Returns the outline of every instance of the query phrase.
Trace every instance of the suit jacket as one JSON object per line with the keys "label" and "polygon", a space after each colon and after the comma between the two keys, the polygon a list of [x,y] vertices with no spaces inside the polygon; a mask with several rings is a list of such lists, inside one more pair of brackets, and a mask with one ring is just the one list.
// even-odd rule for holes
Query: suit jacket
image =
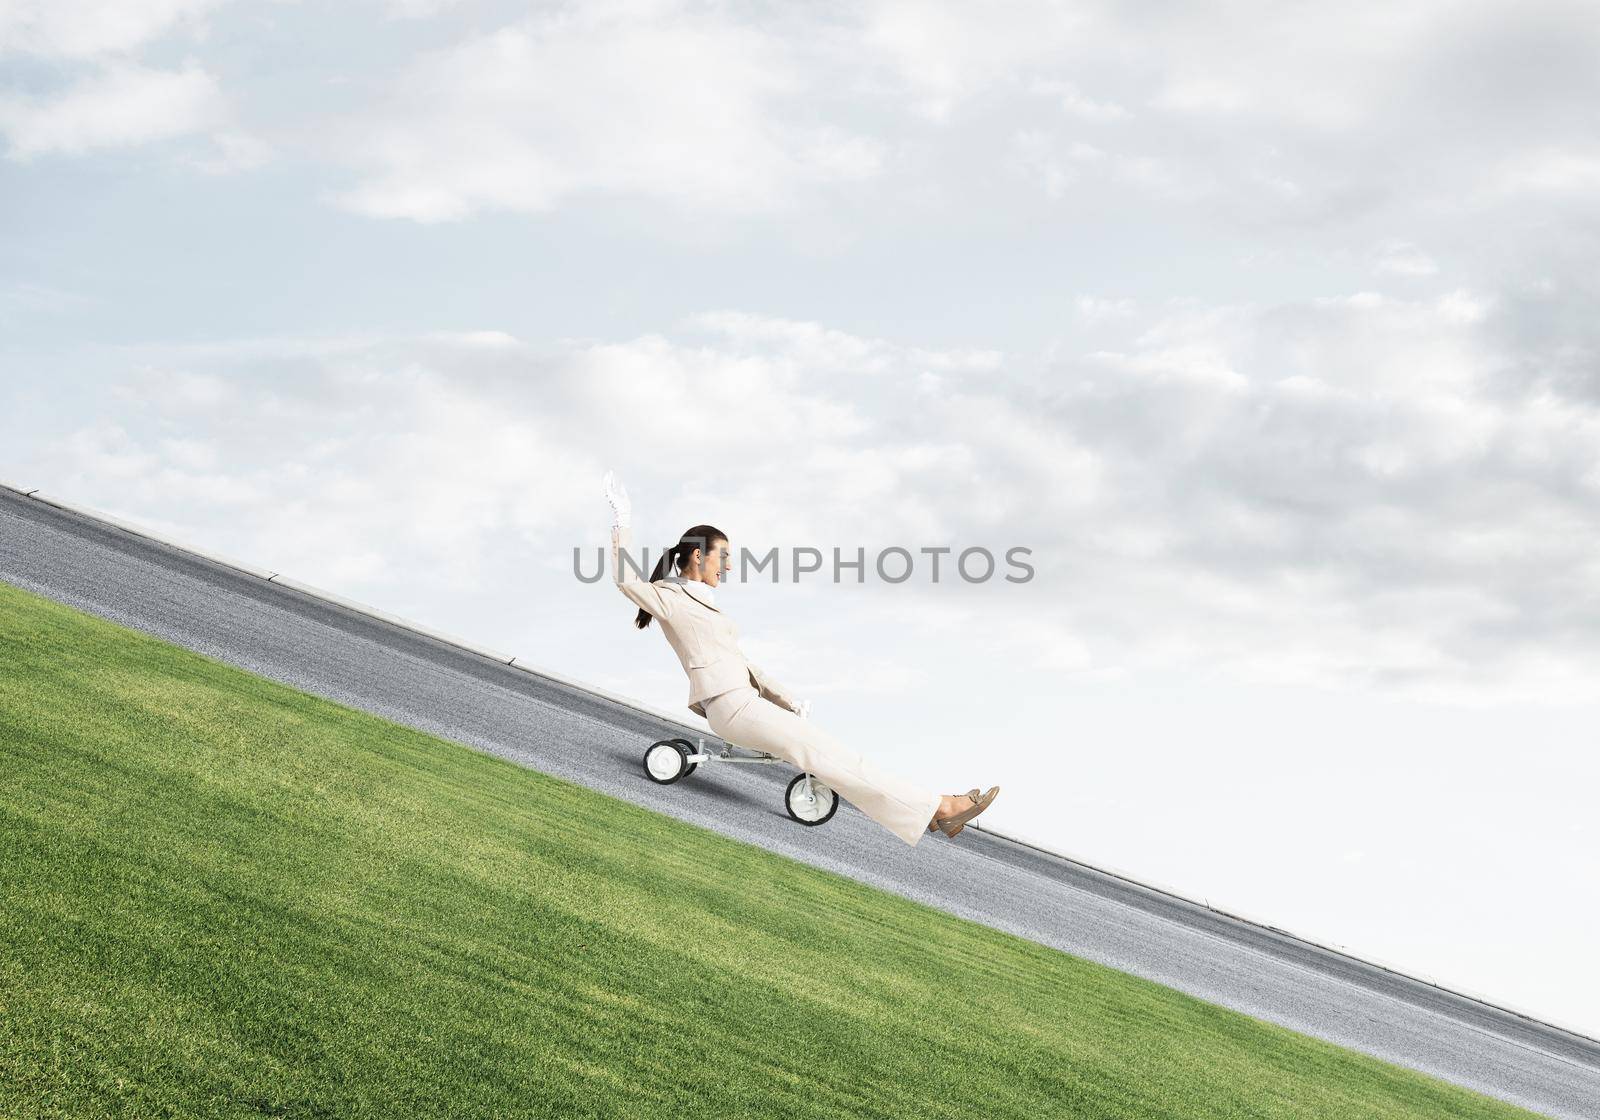
{"label": "suit jacket", "polygon": [[614,530],[611,551],[612,578],[627,598],[653,616],[688,674],[690,689],[688,708],[704,718],[703,700],[740,687],[753,685],[761,696],[791,711],[797,704],[773,679],[747,660],[739,647],[737,630],[730,618],[708,600],[704,586],[697,581],[674,582],[673,578],[649,582],[638,577],[631,564],[625,574],[618,553],[628,548],[632,537],[627,527]]}

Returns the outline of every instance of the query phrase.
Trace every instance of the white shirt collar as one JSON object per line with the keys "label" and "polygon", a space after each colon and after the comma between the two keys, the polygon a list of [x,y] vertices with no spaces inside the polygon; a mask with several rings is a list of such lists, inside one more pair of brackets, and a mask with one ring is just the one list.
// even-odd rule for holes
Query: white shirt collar
{"label": "white shirt collar", "polygon": [[688,593],[699,596],[703,601],[714,605],[715,600],[714,589],[703,581],[692,581],[677,575],[670,574],[663,576],[663,581],[682,585],[694,583],[693,589],[685,588]]}

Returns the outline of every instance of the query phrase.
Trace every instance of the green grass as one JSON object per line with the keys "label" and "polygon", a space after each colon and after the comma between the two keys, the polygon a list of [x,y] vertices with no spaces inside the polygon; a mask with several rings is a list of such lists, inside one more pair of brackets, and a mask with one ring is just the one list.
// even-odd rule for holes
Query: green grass
{"label": "green grass", "polygon": [[0,1117],[821,1117],[1268,1117],[1511,1117],[1527,1113],[611,798],[285,687],[0,583]]}

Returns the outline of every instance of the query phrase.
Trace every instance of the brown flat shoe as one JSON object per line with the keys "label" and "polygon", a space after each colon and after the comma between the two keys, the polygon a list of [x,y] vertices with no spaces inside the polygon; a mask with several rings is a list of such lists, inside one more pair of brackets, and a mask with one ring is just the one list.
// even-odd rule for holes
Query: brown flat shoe
{"label": "brown flat shoe", "polygon": [[[982,796],[981,791],[975,787],[964,795],[972,798],[974,802],[978,801]],[[931,832],[938,830],[937,824],[931,821],[927,830]]]}
{"label": "brown flat shoe", "polygon": [[938,828],[948,837],[954,837],[964,828],[966,823],[982,813],[992,802],[999,792],[999,787],[995,786],[979,797],[975,797],[969,792],[966,796],[974,802],[972,807],[948,817],[934,821]]}

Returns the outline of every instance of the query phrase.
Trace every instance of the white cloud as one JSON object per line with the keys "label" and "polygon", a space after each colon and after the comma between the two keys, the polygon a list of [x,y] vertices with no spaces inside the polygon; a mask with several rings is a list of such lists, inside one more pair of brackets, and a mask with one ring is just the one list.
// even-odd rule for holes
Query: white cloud
{"label": "white cloud", "polygon": [[157,70],[129,63],[114,63],[56,95],[41,97],[11,97],[0,101],[0,130],[9,140],[11,157],[25,159],[44,153],[76,154],[95,149],[137,145],[200,131],[220,122],[225,114],[216,80],[193,60],[177,71]]}
{"label": "white cloud", "polygon": [[1409,277],[1421,278],[1436,275],[1439,271],[1437,263],[1417,246],[1402,240],[1391,239],[1378,248],[1374,268],[1376,272]]}
{"label": "white cloud", "polygon": [[[1117,188],[1132,187],[1140,196],[1159,201],[1188,202],[1205,198],[1220,189],[1209,171],[1190,166],[1183,166],[1165,157],[1126,151],[1113,151],[1082,141],[1067,142],[1045,131],[1025,128],[1013,135],[1009,157],[1012,168],[1041,181],[1047,195],[1055,200],[1067,195],[1076,184],[1092,182]],[[1277,190],[1281,185],[1268,184]]]}
{"label": "white cloud", "polygon": [[182,24],[196,30],[204,29],[200,17],[220,4],[222,0],[0,0],[0,54],[25,53],[54,58],[85,59],[130,51],[143,46]]}
{"label": "white cloud", "polygon": [[[1160,83],[1150,99],[1155,108],[1183,114],[1242,116],[1284,120],[1319,130],[1347,130],[1385,106],[1390,86],[1417,55],[1452,6],[1439,2],[1400,5],[1365,3],[1333,9],[1288,9],[1268,3],[1239,5],[1222,14],[1214,10],[1173,8],[1147,28],[1148,45],[1162,60]],[[1315,50],[1296,49],[1299,45],[1315,43]]]}
{"label": "white cloud", "polygon": [[1231,367],[1226,355],[1217,349],[1207,346],[1178,346],[1144,351],[1134,355],[1109,351],[1096,351],[1086,356],[1086,360],[1102,367],[1108,367],[1149,379],[1157,385],[1168,386],[1188,384],[1226,392],[1240,392],[1248,387],[1248,379]]}
{"label": "white cloud", "polygon": [[1132,115],[1125,107],[1110,101],[1098,101],[1083,95],[1073,83],[1054,79],[1038,79],[1031,86],[1033,92],[1055,97],[1064,113],[1070,116],[1090,121],[1119,120]]}
{"label": "white cloud", "polygon": [[[803,322],[742,312],[724,310],[694,314],[683,321],[685,327],[718,335],[732,348],[766,350],[782,355],[803,353],[810,367],[844,368],[859,373],[883,372],[894,359],[897,349],[883,340],[863,338],[813,322]],[[789,362],[783,368],[791,369]]]}
{"label": "white cloud", "polygon": [[[1010,0],[977,8],[957,2],[926,3],[903,0],[882,0],[859,9],[862,26],[851,38],[882,61],[912,98],[912,109],[932,122],[946,122],[958,108],[997,84],[1024,90],[1035,83],[1022,80],[1031,72],[1058,64],[1066,48],[1084,34],[1091,8],[1070,8],[1043,0]],[[1046,92],[1063,92],[1066,85],[1046,86]]]}
{"label": "white cloud", "polygon": [[1018,132],[1013,138],[1009,164],[1026,176],[1040,178],[1046,192],[1052,198],[1059,198],[1070,184],[1074,177],[1053,158],[1050,138],[1044,133],[1036,130],[1026,129]]}
{"label": "white cloud", "polygon": [[[1129,647],[1130,665],[1141,665],[1172,633],[1205,634],[1206,661],[1249,679],[1332,687],[1375,687],[1468,704],[1519,696],[1580,700],[1577,671],[1539,676],[1530,667],[1550,660],[1551,643],[1596,642],[1542,622],[1565,615],[1560,603],[1600,591],[1576,557],[1600,542],[1594,495],[1573,488],[1600,457],[1600,411],[1537,391],[1522,394],[1484,325],[1488,307],[1461,314],[1464,296],[1406,302],[1369,294],[1218,314],[1183,311],[1146,331],[1142,348],[1105,367],[1055,393],[1051,419],[1076,433],[1108,468],[1116,515],[1095,540],[1111,564],[1139,563],[1119,580],[1126,590],[1096,600],[1163,602],[1163,621]],[[1132,621],[1099,606],[1102,653]],[[1374,370],[1371,355],[1406,355]]]}
{"label": "white cloud", "polygon": [[1076,302],[1076,308],[1080,317],[1091,324],[1109,320],[1125,319],[1135,312],[1135,303],[1130,299],[1109,299],[1092,296],[1080,296]]}
{"label": "white cloud", "polygon": [[1495,186],[1502,192],[1512,194],[1585,194],[1592,196],[1600,187],[1600,155],[1592,151],[1578,151],[1560,148],[1543,148],[1515,153],[1500,170]]}
{"label": "white cloud", "polygon": [[9,157],[23,162],[45,153],[80,155],[210,132],[211,149],[179,153],[180,162],[210,175],[259,168],[273,155],[271,147],[258,137],[229,124],[230,115],[213,70],[192,56],[175,68],[169,63],[153,64],[141,58],[177,32],[187,32],[196,49],[205,46],[212,10],[222,6],[222,0],[48,0],[0,0],[0,54],[30,55],[50,61],[49,73],[61,81],[30,89],[34,82],[15,83],[9,93],[0,94],[0,131],[9,141]]}
{"label": "white cloud", "polygon": [[337,196],[340,203],[362,214],[434,222],[459,219],[482,208],[541,213],[580,193],[635,196],[737,214],[780,208],[805,189],[872,178],[887,158],[877,140],[818,119],[805,109],[810,83],[779,35],[735,21],[725,12],[670,4],[608,3],[542,15],[423,57],[392,83],[388,106],[343,123],[326,154],[350,165],[359,182]]}
{"label": "white cloud", "polygon": [[222,174],[251,170],[262,166],[271,161],[276,154],[274,147],[259,137],[232,129],[215,132],[210,136],[214,149],[209,153],[202,152],[184,157],[186,163],[205,173]]}

